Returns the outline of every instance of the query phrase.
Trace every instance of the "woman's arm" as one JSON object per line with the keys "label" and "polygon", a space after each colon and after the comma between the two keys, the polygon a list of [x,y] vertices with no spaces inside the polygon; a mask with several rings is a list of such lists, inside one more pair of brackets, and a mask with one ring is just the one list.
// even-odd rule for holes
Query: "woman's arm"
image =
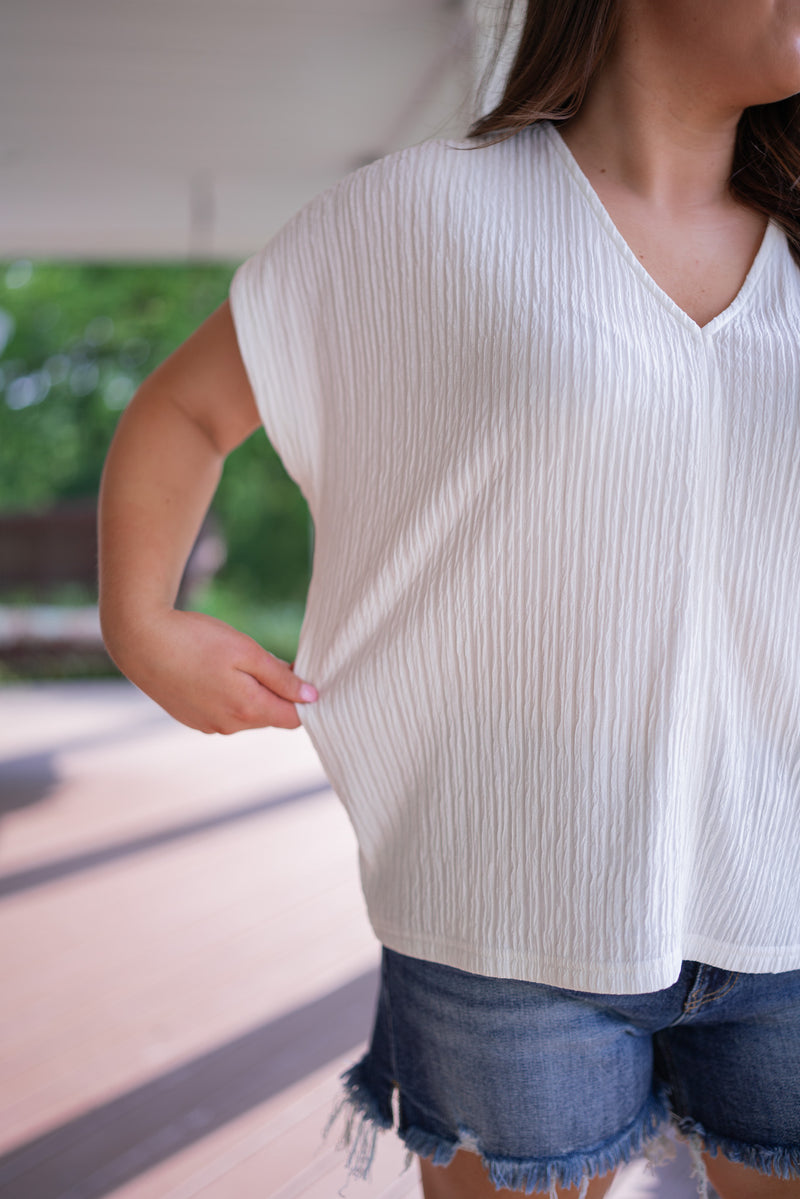
{"label": "woman's arm", "polygon": [[258,428],[260,420],[239,350],[227,300],[143,382],[121,418],[104,466],[99,509],[100,614],[104,639],[110,655],[125,674],[175,718],[201,731],[226,733],[269,725],[293,729],[300,723],[293,703],[316,699],[314,688],[305,693],[290,666],[223,622],[199,613],[177,611],[174,605],[184,566],[218,483],[226,455]]}

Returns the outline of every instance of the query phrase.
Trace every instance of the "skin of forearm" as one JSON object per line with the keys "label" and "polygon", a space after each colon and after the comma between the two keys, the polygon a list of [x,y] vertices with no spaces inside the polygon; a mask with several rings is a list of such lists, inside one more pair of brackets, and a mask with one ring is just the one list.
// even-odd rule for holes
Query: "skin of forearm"
{"label": "skin of forearm", "polygon": [[218,484],[225,456],[205,430],[164,391],[145,387],[139,390],[121,419],[106,460],[100,490],[99,517],[99,595],[102,630],[109,650],[118,662],[140,629],[155,612],[174,606],[185,563]]}

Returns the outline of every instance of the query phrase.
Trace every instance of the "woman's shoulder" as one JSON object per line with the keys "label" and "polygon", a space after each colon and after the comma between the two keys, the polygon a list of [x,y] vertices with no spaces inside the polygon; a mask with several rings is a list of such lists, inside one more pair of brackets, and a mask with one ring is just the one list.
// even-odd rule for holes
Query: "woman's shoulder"
{"label": "woman's shoulder", "polygon": [[508,177],[523,170],[528,174],[535,167],[539,149],[544,144],[544,130],[540,127],[530,127],[505,138],[430,138],[375,158],[357,167],[312,200],[307,207],[309,215],[326,210],[362,211],[362,215],[369,220],[379,217],[383,223],[394,214],[399,217],[413,209],[421,216],[434,214],[438,203],[449,209],[451,196],[464,196],[464,191],[499,193]]}
{"label": "woman's shoulder", "polygon": [[536,187],[531,187],[543,138],[541,129],[533,128],[501,140],[432,138],[375,158],[357,167],[305,203],[268,242],[258,257],[281,264],[295,274],[299,264],[309,279],[334,271],[342,286],[347,275],[386,273],[378,265],[398,267],[404,273],[424,269],[429,255],[480,243],[483,253],[506,237],[510,210],[536,208]]}

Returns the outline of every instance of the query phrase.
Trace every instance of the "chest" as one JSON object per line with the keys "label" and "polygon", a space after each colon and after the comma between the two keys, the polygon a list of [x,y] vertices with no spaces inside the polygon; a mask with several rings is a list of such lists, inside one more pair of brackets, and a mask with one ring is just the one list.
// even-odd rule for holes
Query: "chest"
{"label": "chest", "polygon": [[755,212],[734,205],[719,212],[700,212],[680,217],[646,208],[630,197],[616,192],[595,179],[594,186],[612,221],[634,255],[659,288],[700,327],[704,326],[729,307],[740,291],[759,251],[766,230],[766,218]]}

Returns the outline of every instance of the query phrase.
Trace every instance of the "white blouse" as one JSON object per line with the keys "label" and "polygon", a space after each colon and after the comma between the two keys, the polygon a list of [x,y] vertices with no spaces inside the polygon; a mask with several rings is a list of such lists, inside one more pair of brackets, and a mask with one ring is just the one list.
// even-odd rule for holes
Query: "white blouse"
{"label": "white blouse", "polygon": [[686,958],[737,971],[774,972],[800,968],[800,274],[781,230],[771,222],[747,279],[731,305],[702,329],[656,284],[621,236],[554,125],[543,122],[495,145],[431,140],[362,168],[311,202],[236,272],[229,295],[240,348],[268,436],[309,503],[315,529],[313,572],[295,669],[319,688],[319,701],[296,708],[357,834],[363,887],[374,932],[390,949],[475,972],[601,992],[644,992],[669,986]]}

